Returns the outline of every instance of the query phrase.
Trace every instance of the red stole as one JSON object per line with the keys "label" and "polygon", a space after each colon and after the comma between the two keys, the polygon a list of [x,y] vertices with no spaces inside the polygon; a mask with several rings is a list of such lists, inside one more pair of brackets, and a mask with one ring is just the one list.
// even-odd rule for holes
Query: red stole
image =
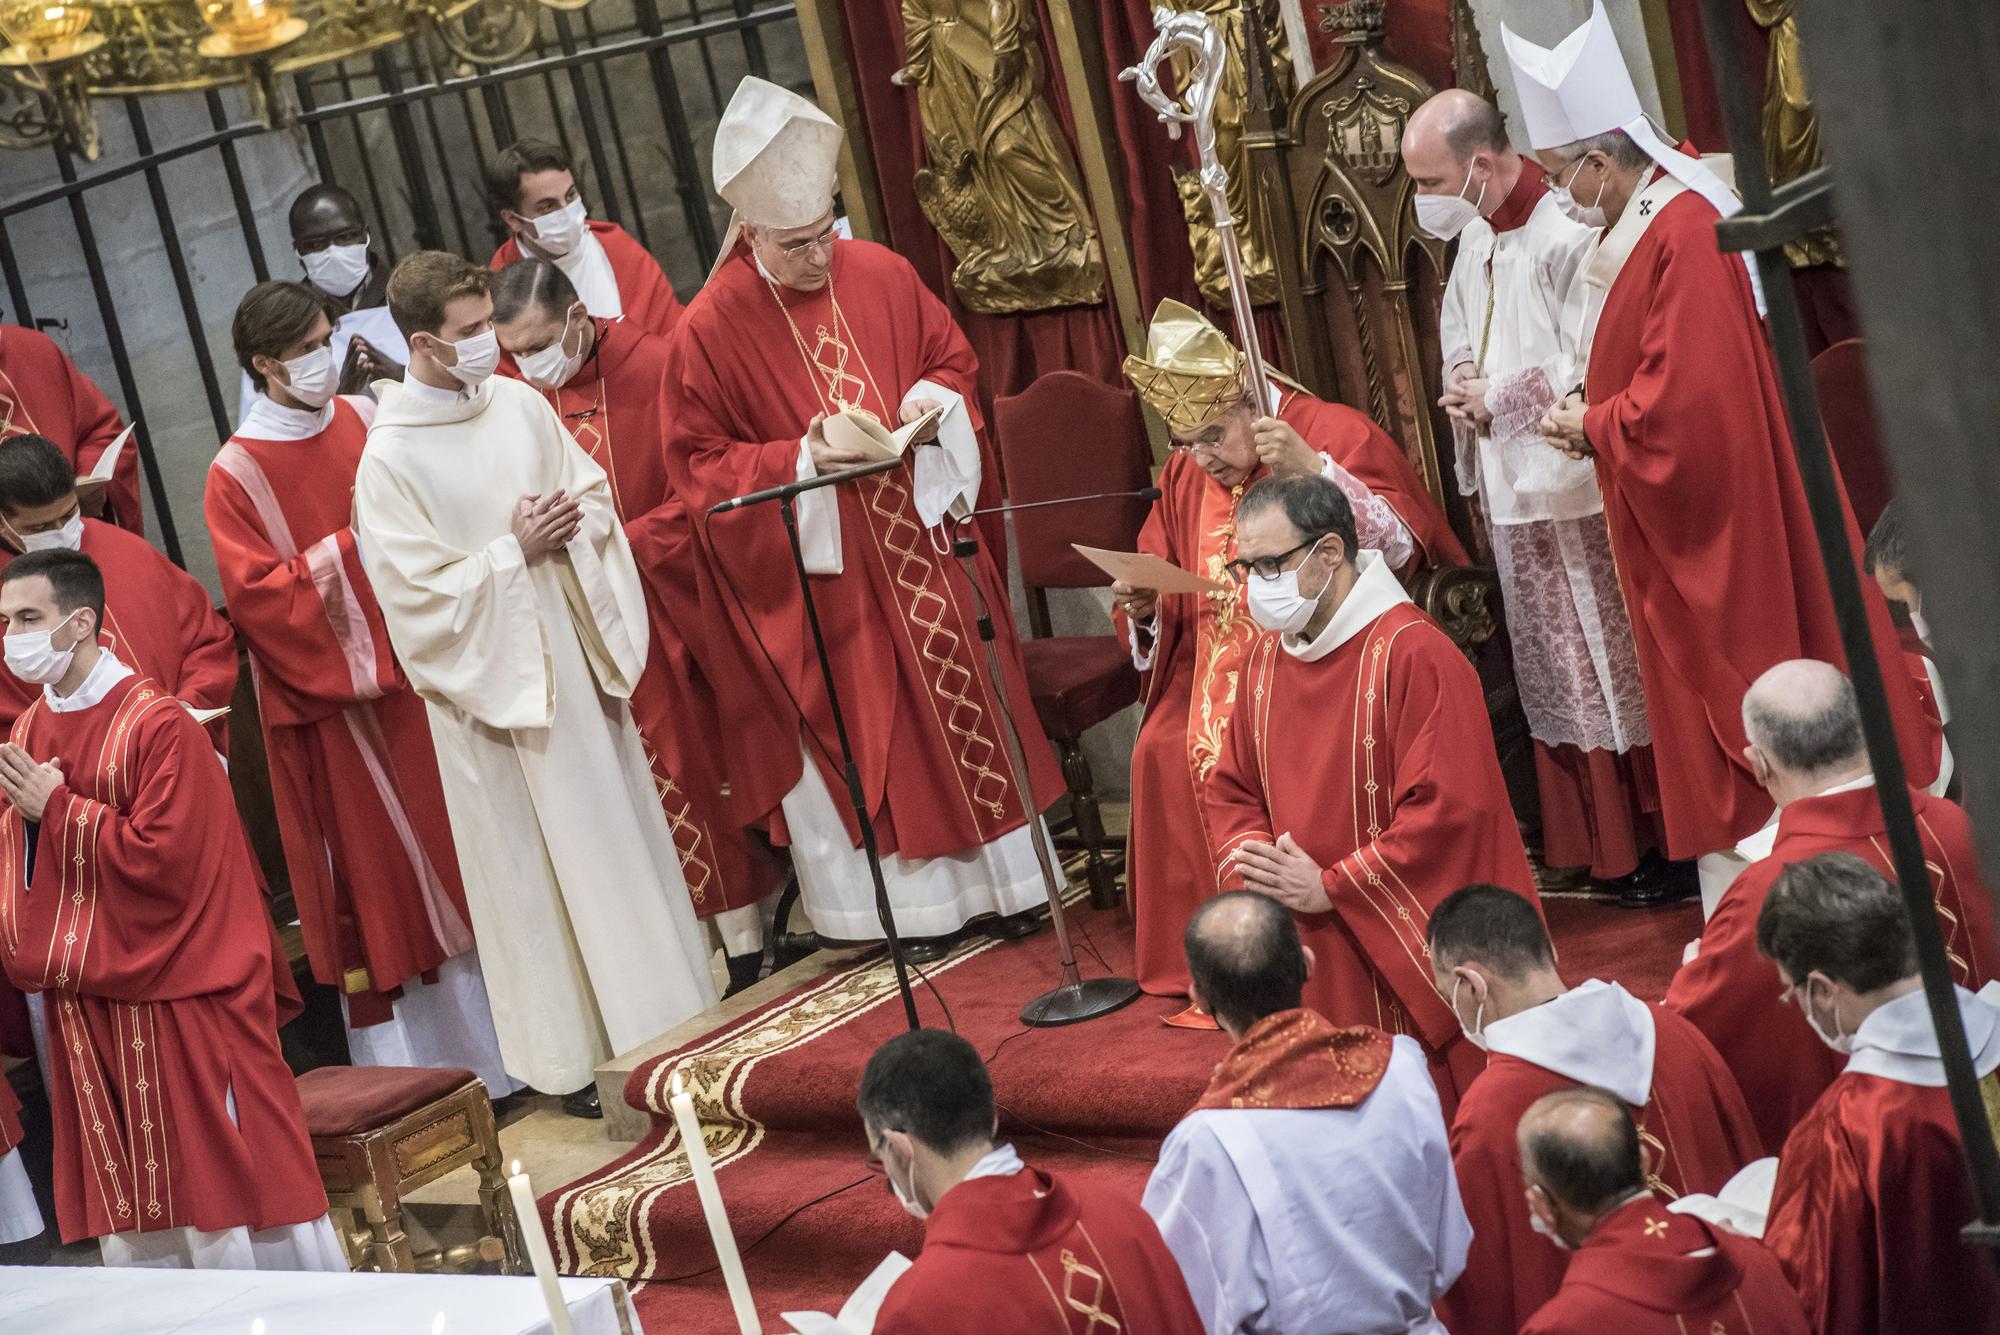
{"label": "red stole", "polygon": [[[1571,1079],[1519,1058],[1495,1053],[1467,1091],[1451,1120],[1451,1144],[1462,1200],[1475,1234],[1463,1275],[1440,1302],[1440,1313],[1454,1335],[1512,1335],[1526,1318],[1555,1294],[1563,1279],[1566,1255],[1531,1230],[1515,1133],[1523,1114],[1541,1096],[1577,1084]],[[1728,1067],[1688,1021],[1657,1003],[1647,1003],[1655,1022],[1656,1047],[1649,1103],[1631,1111],[1639,1128],[1651,1188],[1663,1198],[1718,1191],[1739,1168],[1759,1155],[1758,1135]]]}
{"label": "red stole", "polygon": [[[983,552],[974,564],[987,605],[997,610],[998,650],[1011,713],[1021,726],[1034,796],[1024,809],[999,731],[999,701],[975,627],[972,591],[956,558],[939,553],[915,514],[908,468],[837,487],[844,573],[815,581],[815,596],[864,786],[885,850],[921,859],[967,850],[1019,827],[1063,787],[1050,749],[1037,735],[995,543],[999,524],[982,525]],[[903,395],[921,378],[961,393],[974,429],[980,428],[975,359],[959,328],[902,257],[869,242],[837,242],[828,287],[812,294],[778,288],[761,277],[746,249],[731,258],[695,301],[671,347],[667,409],[674,424],[667,464],[673,488],[693,511],[743,492],[794,480],[800,440],[813,417],[843,400],[893,423]],[[828,755],[835,739],[795,582],[777,576],[792,562],[778,517],[764,507],[697,525],[698,546],[721,587],[731,581],[742,602],[725,598],[733,632],[783,718],[794,699],[805,713],[822,779],[837,792],[842,782]],[[798,778],[789,757],[781,750],[759,766],[771,809]],[[983,443],[982,503],[998,500],[997,465]]]}
{"label": "red stole", "polygon": [[[1589,360],[1587,427],[1605,500],[1605,515],[1631,620],[1647,700],[1670,855],[1685,859],[1730,846],[1764,822],[1771,802],[1747,770],[1739,706],[1746,688],[1770,665],[1799,657],[1846,664],[1769,354],[1741,259],[1714,247],[1714,207],[1689,190],[1671,198],[1637,240],[1606,297]],[[1922,786],[1936,776],[1931,740],[1906,674],[1885,675],[1910,780]],[[1863,580],[1876,653],[1882,663],[1896,664],[1896,640],[1884,603]],[[1846,518],[1850,547],[1858,554],[1862,542],[1850,513]]]}
{"label": "red stole", "polygon": [[[19,434],[37,434],[54,441],[79,476],[88,474],[124,428],[117,411],[97,386],[81,373],[55,343],[40,331],[13,325],[0,326],[0,440]],[[139,492],[138,448],[129,440],[115,469],[107,499],[107,518],[132,533],[144,533]]]}
{"label": "red stole", "polygon": [[1450,528],[1447,519],[1410,460],[1370,417],[1347,405],[1324,402],[1305,392],[1282,388],[1278,419],[1292,426],[1310,446],[1333,459],[1390,506],[1411,532],[1416,552],[1409,574],[1420,568],[1471,564],[1466,552]]}
{"label": "red stole", "polygon": [[172,696],[146,677],[121,680],[97,706],[59,715],[38,701],[15,723],[11,739],[39,761],[55,760],[65,774],[37,827],[32,883],[27,878],[28,828],[16,808],[0,814],[0,963],[17,986],[46,994],[52,1053],[61,1055],[48,1076],[55,1124],[56,1204],[65,1242],[130,1230],[264,1228],[310,1221],[327,1209],[291,1075],[279,1051],[272,981],[272,939],[225,772],[200,730]]}
{"label": "red stole", "polygon": [[[617,224],[608,220],[592,219],[585,224],[601,244],[613,270],[624,319],[637,328],[662,337],[672,332],[683,311],[682,305],[658,263],[640,243]],[[488,265],[495,271],[526,257],[517,240],[510,236],[496,251]]]}
{"label": "red stole", "polygon": [[209,472],[204,508],[230,618],[249,646],[274,803],[313,976],[346,994],[351,1022],[359,1027],[386,1021],[402,985],[472,946],[467,907],[424,703],[405,683],[348,525],[354,477],[367,432],[351,404],[337,399],[328,427],[311,439],[274,441],[238,435],[224,444]]}
{"label": "red stole", "polygon": [[[1779,1001],[1776,967],[1756,951],[1756,921],[1766,896],[1786,866],[1824,852],[1848,851],[1893,877],[1884,821],[1873,786],[1800,799],[1783,808],[1772,854],[1743,870],[1704,925],[1696,958],[1678,971],[1665,1000],[1702,1030],[1736,1073],[1767,1153],[1777,1153],[1793,1127],[1840,1072],[1846,1060],[1815,1037],[1796,1005]],[[1974,991],[2000,975],[2000,944],[1996,944],[1992,896],[1980,876],[1967,817],[1957,805],[1914,788],[1910,794],[1955,982]]]}
{"label": "red stole", "polygon": [[1571,1258],[1561,1291],[1521,1328],[1524,1335],[1693,1335],[1808,1335],[1798,1301],[1771,1255],[1754,1240],[1731,1234],[1694,1217],[1670,1212],[1659,1200],[1647,1195],[1631,1202],[1600,1223]]}
{"label": "red stole", "polygon": [[946,1192],[926,1222],[924,1251],[888,1294],[874,1326],[877,1335],[930,1335],[945,1331],[1063,1331],[1078,1335],[1104,1335],[1119,1330],[1153,1335],[1200,1335],[1202,1326],[1177,1265],[1149,1217],[1129,1194],[1077,1185],[1029,1168],[1011,1175],[970,1179]]}
{"label": "red stole", "polygon": [[1259,1108],[1299,1110],[1353,1107],[1367,1098],[1385,1077],[1393,1050],[1393,1036],[1368,1026],[1336,1027],[1314,1010],[1296,1009],[1268,1015],[1248,1029],[1221,1061],[1195,1110]]}
{"label": "red stole", "polygon": [[1521,170],[1514,185],[1500,207],[1485,219],[1496,233],[1511,231],[1525,225],[1548,188],[1545,173],[1535,160],[1523,156],[1520,160]]}

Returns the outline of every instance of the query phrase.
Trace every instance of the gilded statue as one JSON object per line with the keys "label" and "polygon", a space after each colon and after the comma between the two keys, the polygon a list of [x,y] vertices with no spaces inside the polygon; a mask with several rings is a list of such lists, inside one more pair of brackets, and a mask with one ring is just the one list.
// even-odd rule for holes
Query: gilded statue
{"label": "gilded statue", "polygon": [[913,183],[920,206],[957,259],[952,281],[960,300],[972,311],[999,314],[1094,303],[1104,296],[1105,271],[1096,227],[1085,201],[1075,160],[1047,104],[1032,0],[903,0],[904,66],[891,78],[916,92],[928,165],[917,172]]}
{"label": "gilded statue", "polygon": [[[1796,12],[1802,0],[1745,0],[1751,19],[1768,32],[1769,41],[1762,128],[1767,170],[1774,185],[1791,181],[1822,164],[1818,118],[1808,92]],[[1786,257],[1794,267],[1843,264],[1837,235],[1832,228],[1821,228],[1785,245]]]}
{"label": "gilded statue", "polygon": [[[1214,118],[1218,157],[1229,173],[1228,202],[1238,225],[1238,237],[1252,304],[1275,304],[1279,291],[1266,214],[1269,204],[1253,187],[1254,177],[1243,142],[1248,91],[1244,3],[1261,3],[1264,29],[1270,46],[1271,78],[1287,101],[1295,88],[1289,45],[1279,5],[1273,0],[1159,0],[1164,7],[1177,12],[1202,12],[1221,28],[1230,54],[1215,101]],[[1205,301],[1228,310],[1231,302],[1227,272],[1197,171],[1190,168],[1174,174],[1194,256],[1197,286]],[[1190,56],[1176,55],[1175,80],[1184,80]]]}

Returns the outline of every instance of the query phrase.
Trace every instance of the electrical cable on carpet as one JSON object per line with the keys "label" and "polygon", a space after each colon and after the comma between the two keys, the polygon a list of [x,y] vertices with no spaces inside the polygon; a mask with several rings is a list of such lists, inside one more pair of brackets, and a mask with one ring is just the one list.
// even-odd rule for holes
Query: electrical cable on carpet
{"label": "electrical cable on carpet", "polygon": [[[787,1224],[807,1210],[873,1180],[887,1181],[884,1175],[871,1172],[861,1178],[825,1193],[796,1207],[782,1217],[756,1239],[739,1249],[739,1255],[746,1255],[766,1241]],[[666,1284],[685,1282],[719,1272],[721,1267],[719,1263],[698,1270],[646,1282]]]}

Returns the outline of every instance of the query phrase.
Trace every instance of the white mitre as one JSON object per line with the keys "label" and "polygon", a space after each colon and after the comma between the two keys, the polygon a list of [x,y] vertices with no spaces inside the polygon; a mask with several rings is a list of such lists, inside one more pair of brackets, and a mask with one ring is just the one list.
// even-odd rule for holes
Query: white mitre
{"label": "white mitre", "polygon": [[1530,142],[1536,150],[1558,149],[1615,130],[1624,131],[1662,169],[1708,201],[1725,218],[1739,212],[1743,206],[1730,187],[1714,170],[1663,140],[1646,117],[1602,0],[1594,0],[1592,16],[1552,48],[1539,47],[1502,24],[1502,36]]}
{"label": "white mitre", "polygon": [[713,151],[713,174],[716,190],[744,223],[780,229],[802,227],[818,221],[830,207],[837,185],[838,157],[843,138],[842,128],[809,100],[781,86],[750,75],[740,82],[718,124]]}

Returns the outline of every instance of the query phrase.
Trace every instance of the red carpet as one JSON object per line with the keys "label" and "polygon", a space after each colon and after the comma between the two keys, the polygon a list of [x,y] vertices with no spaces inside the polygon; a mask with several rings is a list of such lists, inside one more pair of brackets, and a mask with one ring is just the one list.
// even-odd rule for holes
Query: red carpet
{"label": "red carpet", "polygon": [[[629,1155],[542,1200],[564,1273],[643,1279],[636,1301],[649,1329],[678,1332],[732,1331],[734,1324],[667,1102],[674,1070],[690,1085],[765,1329],[784,1330],[779,1312],[804,1308],[831,1312],[891,1248],[915,1255],[922,1228],[865,1167],[867,1148],[853,1103],[860,1070],[874,1048],[905,1027],[887,964],[877,959],[811,984],[695,1044],[643,1067],[628,1081],[626,1100],[654,1116],[653,1132]],[[1020,1005],[1057,981],[1054,940],[1045,932],[1024,942],[968,944],[928,971],[937,991],[917,987],[921,1019],[932,1027],[951,1022],[988,1057],[1002,1111],[1002,1132],[1032,1161],[1064,1174],[1084,1174],[1141,1191],[1161,1140],[1197,1096],[1227,1044],[1225,1036],[1166,1029],[1159,1020],[1181,1008],[1176,1000],[1146,997],[1114,1015],[1068,1028],[1028,1030],[1017,1022]],[[1648,998],[1662,994],[1681,948],[1698,927],[1698,907],[1634,914],[1584,899],[1546,902],[1566,978],[1617,977]],[[1131,972],[1131,930],[1112,914],[1073,912],[1078,948],[1093,942],[1113,972]],[[1086,977],[1106,971],[1085,954]]]}

